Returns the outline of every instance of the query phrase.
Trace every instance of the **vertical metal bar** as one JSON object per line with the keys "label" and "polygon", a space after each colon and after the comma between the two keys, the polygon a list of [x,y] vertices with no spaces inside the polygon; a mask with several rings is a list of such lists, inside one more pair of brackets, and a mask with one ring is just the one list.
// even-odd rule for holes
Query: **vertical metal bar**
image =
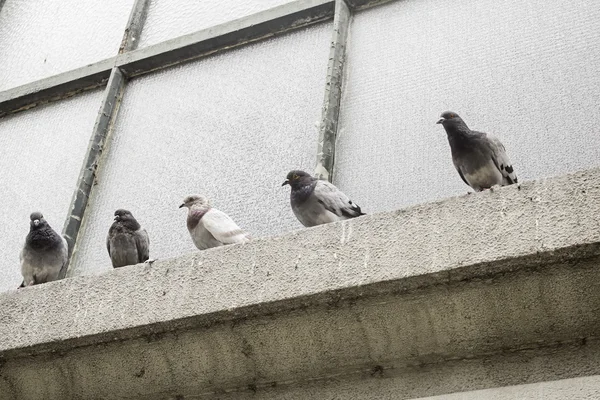
{"label": "vertical metal bar", "polygon": [[135,0],[129,18],[119,50],[119,54],[129,51],[135,50],[137,48],[142,31],[147,15],[150,0]]}
{"label": "vertical metal bar", "polygon": [[[78,237],[82,221],[95,180],[98,164],[104,148],[107,136],[111,127],[118,108],[125,84],[125,77],[117,67],[114,67],[104,93],[101,107],[98,114],[84,163],[78,179],[77,187],[72,198],[70,208],[69,214],[65,222],[62,232],[69,244],[69,260]],[[59,275],[59,279],[63,279],[66,275],[68,269],[68,265],[61,270]]]}
{"label": "vertical metal bar", "polygon": [[329,58],[324,101],[322,115],[319,132],[317,155],[317,162],[315,170],[315,176],[320,179],[326,179],[333,182],[333,170],[335,159],[335,145],[337,133],[342,91],[343,70],[345,62],[346,42],[350,20],[351,12],[344,0],[336,0],[333,28],[333,35]]}
{"label": "vertical metal bar", "polygon": [[[64,224],[62,232],[69,244],[69,262],[60,270],[59,279],[63,279],[67,274],[73,251],[77,241],[82,222],[92,190],[107,138],[117,116],[120,102],[125,88],[126,78],[118,67],[114,66],[111,72],[93,131],[87,153],[78,180],[77,187],[72,198],[69,214]],[[128,21],[119,50],[119,54],[127,51],[134,50],[137,46],[146,16],[150,0],[135,0]]]}

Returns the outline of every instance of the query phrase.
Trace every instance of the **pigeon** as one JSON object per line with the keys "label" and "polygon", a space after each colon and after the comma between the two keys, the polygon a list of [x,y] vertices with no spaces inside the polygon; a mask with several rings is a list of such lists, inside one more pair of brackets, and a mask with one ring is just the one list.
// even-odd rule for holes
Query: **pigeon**
{"label": "pigeon", "polygon": [[20,254],[21,272],[24,279],[22,286],[29,286],[54,281],[58,279],[59,273],[68,260],[68,244],[64,237],[63,237],[53,230],[40,212],[33,212],[30,216],[30,231],[26,237],[25,244]]}
{"label": "pigeon", "polygon": [[114,212],[114,221],[109,230],[106,241],[107,248],[113,267],[117,268],[145,262],[149,259],[149,237],[147,231],[141,227],[129,210],[119,209]]}
{"label": "pigeon", "polygon": [[196,247],[201,250],[229,244],[249,242],[250,236],[243,230],[226,214],[216,209],[211,207],[209,200],[205,196],[199,195],[190,195],[185,198],[179,208],[188,207],[187,228]]}
{"label": "pigeon", "polygon": [[287,177],[282,186],[291,185],[290,201],[292,210],[299,221],[306,227],[310,227],[322,224],[349,219],[364,215],[359,206],[351,201],[348,197],[335,186],[327,181],[314,178],[306,172],[298,170],[293,170],[288,173]]}
{"label": "pigeon", "polygon": [[437,122],[443,126],[447,134],[454,165],[463,181],[476,191],[481,191],[497,185],[504,186],[519,182],[503,145],[498,139],[485,133],[471,130],[457,113],[445,111]]}

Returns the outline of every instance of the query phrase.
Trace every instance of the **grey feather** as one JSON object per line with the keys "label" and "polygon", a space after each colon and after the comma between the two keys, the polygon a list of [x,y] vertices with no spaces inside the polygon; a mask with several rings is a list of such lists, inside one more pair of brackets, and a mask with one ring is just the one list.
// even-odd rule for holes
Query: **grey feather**
{"label": "grey feather", "polygon": [[342,192],[335,186],[327,181],[321,180],[314,178],[304,171],[295,170],[289,172],[286,180],[283,185],[289,184],[291,186],[290,199],[291,208],[299,221],[306,227],[310,227],[322,224],[354,218],[364,214],[359,206],[353,202]]}
{"label": "grey feather", "polygon": [[184,207],[188,208],[187,227],[193,242],[198,249],[202,250],[229,244],[240,243],[244,243],[250,241],[250,236],[244,231],[226,214],[216,209],[212,208],[209,201],[205,196],[197,195],[186,196],[180,208]]}
{"label": "grey feather", "polygon": [[477,191],[488,189],[496,185],[504,186],[519,182],[503,144],[496,138],[485,133],[471,130],[457,113],[448,111],[443,113],[438,123],[442,124],[447,134],[451,150],[453,163],[463,181]]}
{"label": "grey feather", "polygon": [[50,227],[40,212],[35,212],[30,215],[30,231],[26,237],[25,244],[20,254],[21,271],[24,279],[23,286],[29,286],[57,280],[61,269],[64,267],[68,260],[68,246],[67,241]]}
{"label": "grey feather", "polygon": [[130,212],[126,210],[120,209],[114,212],[115,218],[115,222],[111,225],[106,241],[107,248],[113,267],[115,268],[142,263],[149,259],[149,237],[147,231],[143,228],[140,225]]}

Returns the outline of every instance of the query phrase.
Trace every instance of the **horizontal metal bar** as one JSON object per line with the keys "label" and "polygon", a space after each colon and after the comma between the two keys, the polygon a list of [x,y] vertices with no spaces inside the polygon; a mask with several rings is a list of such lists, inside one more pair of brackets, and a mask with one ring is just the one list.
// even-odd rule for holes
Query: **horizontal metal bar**
{"label": "horizontal metal bar", "polygon": [[115,56],[90,65],[66,72],[40,80],[5,91],[0,92],[0,117],[11,113],[28,109],[47,102],[72,96],[83,91],[95,88],[106,84],[110,75],[111,70],[115,63]]}
{"label": "horizontal metal bar", "polygon": [[[69,71],[5,91],[0,92],[0,117],[16,112],[28,109],[47,102],[72,96],[82,91],[92,89],[106,84],[113,66],[117,65],[126,76],[134,76],[233,47],[238,46],[321,21],[333,18],[335,5],[335,0],[299,0],[194,33],[186,35],[138,50],[126,51],[129,47],[133,48],[138,40],[131,40],[140,34],[146,10],[135,7],[129,20],[134,23],[126,34],[123,54],[83,67]],[[147,5],[144,0],[139,0],[140,5]]]}
{"label": "horizontal metal bar", "polygon": [[317,162],[315,170],[315,176],[320,179],[326,179],[332,182],[333,178],[335,155],[335,149],[342,92],[343,71],[345,62],[346,42],[350,22],[351,12],[344,0],[336,0],[336,6],[333,29],[333,34],[330,51],[325,89],[325,95],[322,112],[317,152]]}
{"label": "horizontal metal bar", "polygon": [[[64,225],[62,232],[69,244],[70,255],[77,240],[83,217],[86,209],[90,194],[94,185],[98,164],[104,148],[107,136],[112,125],[111,122],[116,115],[125,84],[125,78],[118,68],[115,67],[110,76],[92,134],[86,157],[81,170],[76,188],[71,201],[70,210]],[[64,278],[67,272],[68,265],[61,270],[59,275],[59,279]]]}
{"label": "horizontal metal bar", "polygon": [[331,0],[301,0],[289,3],[236,20],[141,49],[119,55],[116,64],[128,77],[139,75],[164,67],[193,59],[225,49],[240,45],[317,22],[333,18],[335,1]]}

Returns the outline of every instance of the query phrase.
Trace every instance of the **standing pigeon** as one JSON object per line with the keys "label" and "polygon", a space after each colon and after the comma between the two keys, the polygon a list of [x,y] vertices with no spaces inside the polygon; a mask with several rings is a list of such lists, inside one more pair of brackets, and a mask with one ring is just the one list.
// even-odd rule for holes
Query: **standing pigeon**
{"label": "standing pigeon", "polygon": [[51,228],[40,212],[33,212],[30,216],[30,231],[26,237],[25,244],[20,254],[21,272],[24,279],[22,286],[29,286],[57,280],[61,268],[67,263],[68,257],[68,245],[65,239]]}
{"label": "standing pigeon", "polygon": [[106,241],[108,251],[113,267],[116,268],[146,262],[149,258],[149,237],[146,230],[141,227],[129,210],[119,209],[114,212],[114,221],[109,230]]}
{"label": "standing pigeon", "polygon": [[359,206],[351,201],[348,197],[335,186],[327,181],[314,178],[306,172],[298,170],[293,170],[288,173],[287,177],[282,186],[291,185],[290,203],[293,211],[298,220],[306,227],[310,227],[318,225],[357,217],[364,214]]}
{"label": "standing pigeon", "polygon": [[498,139],[485,133],[472,131],[461,118],[458,114],[447,110],[436,123],[443,126],[447,134],[451,150],[453,162],[462,180],[476,191],[480,191],[491,188],[496,185],[504,186],[519,182],[503,145]]}
{"label": "standing pigeon", "polygon": [[249,235],[244,231],[226,214],[216,209],[212,208],[209,201],[205,196],[199,195],[190,195],[185,198],[179,208],[188,207],[187,227],[194,243],[197,248],[201,250],[224,245],[238,243],[244,243],[250,240]]}

